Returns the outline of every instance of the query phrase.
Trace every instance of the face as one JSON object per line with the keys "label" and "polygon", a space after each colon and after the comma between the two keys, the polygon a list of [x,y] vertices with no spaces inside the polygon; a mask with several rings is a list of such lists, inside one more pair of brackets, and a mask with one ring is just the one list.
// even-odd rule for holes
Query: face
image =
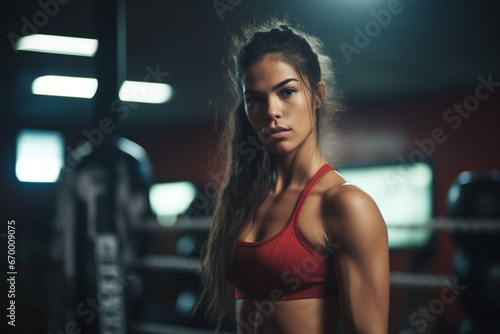
{"label": "face", "polygon": [[246,115],[262,142],[275,154],[284,154],[303,147],[315,144],[316,130],[315,117],[311,103],[312,97],[306,86],[294,68],[273,55],[267,55],[263,60],[250,66],[243,79],[243,90]]}

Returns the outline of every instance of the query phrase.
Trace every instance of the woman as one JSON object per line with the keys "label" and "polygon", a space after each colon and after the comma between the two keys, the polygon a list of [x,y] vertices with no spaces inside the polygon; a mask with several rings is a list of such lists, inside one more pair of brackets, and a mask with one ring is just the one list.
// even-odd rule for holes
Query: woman
{"label": "woman", "polygon": [[208,309],[218,315],[219,324],[226,309],[227,293],[234,294],[236,299],[236,323],[238,333],[336,333],[341,319],[346,333],[387,333],[389,298],[389,279],[388,246],[386,225],[373,199],[355,186],[349,183],[329,164],[320,150],[319,133],[325,117],[338,110],[332,95],[332,74],[329,58],[322,54],[320,41],[275,19],[253,31],[247,29],[243,38],[236,44],[235,73],[232,77],[237,101],[228,121],[228,166],[214,214],[209,238],[204,251],[201,272],[204,285],[202,299],[208,300]]}

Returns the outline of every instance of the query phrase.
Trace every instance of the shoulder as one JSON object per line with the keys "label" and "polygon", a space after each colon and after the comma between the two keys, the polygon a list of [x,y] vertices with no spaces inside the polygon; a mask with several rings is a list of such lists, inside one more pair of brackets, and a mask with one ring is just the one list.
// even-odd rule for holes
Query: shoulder
{"label": "shoulder", "polygon": [[374,242],[378,242],[387,243],[387,228],[384,220],[377,205],[371,196],[357,186],[347,182],[340,182],[330,186],[324,193],[322,203],[322,218],[326,234],[337,243],[343,244],[346,243],[351,244],[361,242],[370,244]]}

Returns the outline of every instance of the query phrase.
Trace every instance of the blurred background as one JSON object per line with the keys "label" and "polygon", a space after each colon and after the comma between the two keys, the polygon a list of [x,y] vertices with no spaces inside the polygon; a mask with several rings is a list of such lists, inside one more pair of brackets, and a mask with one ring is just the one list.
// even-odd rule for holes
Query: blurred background
{"label": "blurred background", "polygon": [[[215,157],[224,120],[224,81],[221,61],[227,49],[223,41],[229,31],[239,33],[243,22],[287,13],[291,23],[320,38],[335,63],[337,87],[343,94],[347,109],[323,146],[333,166],[375,198],[389,227],[391,272],[390,333],[499,333],[500,301],[499,219],[500,213],[500,44],[500,6],[497,1],[360,0],[266,1],[233,0],[181,1],[151,0],[143,1],[22,0],[2,4],[0,143],[2,286],[2,310],[6,310],[15,299],[15,327],[2,323],[11,333],[209,333],[214,324],[191,312],[200,292],[198,274],[200,248],[206,237],[224,162]],[[228,314],[223,330],[235,332],[232,314]],[[6,279],[15,275],[15,285]]]}

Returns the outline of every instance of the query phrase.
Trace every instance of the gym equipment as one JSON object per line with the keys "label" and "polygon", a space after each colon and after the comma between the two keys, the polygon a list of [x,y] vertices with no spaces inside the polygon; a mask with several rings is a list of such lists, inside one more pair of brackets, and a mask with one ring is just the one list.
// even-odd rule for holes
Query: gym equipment
{"label": "gym equipment", "polygon": [[[51,315],[49,329],[58,333],[81,329],[83,333],[126,333],[134,301],[139,295],[140,277],[129,269],[135,258],[136,240],[130,236],[130,231],[144,221],[155,219],[149,205],[148,191],[152,180],[150,167],[145,152],[137,145],[123,138],[112,137],[104,143],[92,149],[88,155],[76,159],[78,166],[62,171],[58,192],[56,224],[52,246],[53,278],[62,285],[53,285],[51,295],[58,301],[57,306],[50,312],[60,312],[60,315]],[[129,152],[141,152],[134,156]]]}
{"label": "gym equipment", "polygon": [[[500,333],[500,287],[500,235],[498,230],[488,233],[469,233],[465,231],[455,230],[453,234],[458,248],[455,255],[453,267],[459,283],[467,287],[460,296],[468,316],[461,326],[460,334],[486,333]],[[479,172],[463,172],[457,177],[448,194],[448,202],[450,217],[457,218],[467,218],[472,226],[476,223],[472,220],[480,218],[491,219],[500,217],[500,170]]]}

